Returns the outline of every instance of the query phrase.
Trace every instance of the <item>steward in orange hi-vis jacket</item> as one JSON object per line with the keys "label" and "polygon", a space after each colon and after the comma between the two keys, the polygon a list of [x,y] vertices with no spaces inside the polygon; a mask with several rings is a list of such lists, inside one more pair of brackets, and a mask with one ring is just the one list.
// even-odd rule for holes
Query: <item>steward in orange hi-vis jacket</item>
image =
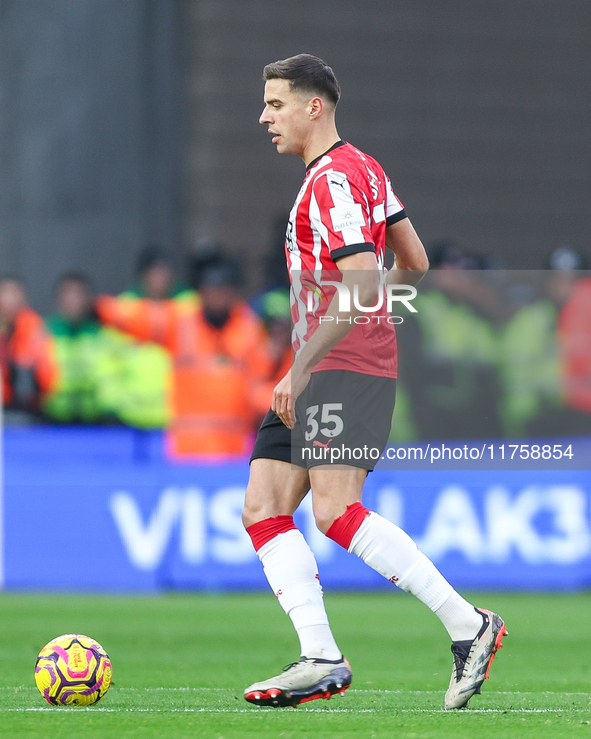
{"label": "steward in orange hi-vis jacket", "polygon": [[158,341],[168,348],[173,357],[172,420],[169,429],[169,449],[174,456],[209,454],[244,454],[248,452],[258,423],[270,405],[272,389],[261,398],[260,388],[265,385],[271,371],[264,326],[247,304],[238,298],[231,270],[224,266],[209,268],[203,276],[199,303],[169,300],[163,302],[157,317],[158,325],[150,325],[150,301],[121,299],[104,296],[97,301],[97,309],[102,320],[139,337]]}
{"label": "steward in orange hi-vis jacket", "polygon": [[38,412],[40,395],[50,390],[55,382],[57,374],[57,369],[54,359],[51,340],[47,332],[42,318],[33,310],[27,306],[25,290],[20,280],[14,277],[0,278],[0,371],[2,383],[3,406],[23,411]]}

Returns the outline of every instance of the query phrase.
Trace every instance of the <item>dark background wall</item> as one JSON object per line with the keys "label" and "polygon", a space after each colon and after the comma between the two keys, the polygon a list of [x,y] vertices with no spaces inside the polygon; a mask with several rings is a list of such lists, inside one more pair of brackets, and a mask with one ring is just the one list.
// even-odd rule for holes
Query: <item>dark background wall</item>
{"label": "dark background wall", "polygon": [[133,278],[133,264],[139,248],[146,241],[182,242],[181,193],[183,68],[179,56],[180,2],[139,0],[0,0],[0,272],[13,271],[25,276],[33,305],[47,311],[53,282],[63,270],[74,269],[88,271],[100,290],[122,290]]}
{"label": "dark background wall", "polygon": [[256,123],[262,107],[261,69],[267,62],[303,51],[319,55],[332,65],[344,90],[337,115],[341,136],[380,159],[425,243],[449,237],[467,249],[495,254],[513,268],[538,268],[551,247],[564,243],[590,253],[591,136],[591,73],[591,4],[586,0],[498,0],[489,3],[470,0],[433,0],[352,2],[300,0],[297,4],[266,1],[211,0],[192,3],[193,64],[190,80],[194,115],[188,211],[189,240],[210,233],[240,249],[254,263],[270,241],[272,220],[290,207],[304,175],[301,162],[277,156],[264,129]]}
{"label": "dark background wall", "polygon": [[340,135],[381,160],[426,244],[445,237],[470,250],[495,254],[511,268],[538,268],[551,247],[564,243],[590,254],[590,110],[591,4],[586,0],[498,0],[491,4],[466,0],[371,0],[301,0],[297,3],[261,0],[0,0],[0,271],[15,270],[26,276],[35,306],[47,309],[52,280],[67,267],[89,270],[101,290],[120,291],[132,278],[134,259],[143,243],[162,240],[181,255],[204,241],[218,241],[240,255],[251,289],[259,280],[261,261],[273,238],[273,223],[288,211],[304,174],[301,161],[277,155],[265,130],[256,123],[262,107],[261,69],[267,62],[306,50],[321,56],[333,66],[344,90],[338,116]]}

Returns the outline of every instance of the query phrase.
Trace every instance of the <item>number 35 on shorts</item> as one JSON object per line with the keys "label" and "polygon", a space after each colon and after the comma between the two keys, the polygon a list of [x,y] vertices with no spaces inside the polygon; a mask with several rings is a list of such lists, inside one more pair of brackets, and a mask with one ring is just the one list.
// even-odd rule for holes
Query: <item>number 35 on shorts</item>
{"label": "number 35 on shorts", "polygon": [[317,436],[319,432],[326,438],[334,438],[340,435],[343,431],[344,427],[344,423],[341,417],[337,412],[342,411],[343,403],[326,403],[321,406],[317,405],[313,405],[306,408],[306,429],[305,437],[306,441],[311,441]]}

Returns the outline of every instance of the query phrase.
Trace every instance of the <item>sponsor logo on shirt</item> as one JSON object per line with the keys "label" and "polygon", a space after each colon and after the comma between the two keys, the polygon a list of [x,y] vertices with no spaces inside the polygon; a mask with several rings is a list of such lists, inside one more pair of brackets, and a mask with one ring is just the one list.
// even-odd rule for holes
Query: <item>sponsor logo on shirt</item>
{"label": "sponsor logo on shirt", "polygon": [[336,232],[351,228],[362,227],[366,224],[361,204],[357,203],[353,203],[345,207],[341,206],[330,208],[330,214],[334,231]]}

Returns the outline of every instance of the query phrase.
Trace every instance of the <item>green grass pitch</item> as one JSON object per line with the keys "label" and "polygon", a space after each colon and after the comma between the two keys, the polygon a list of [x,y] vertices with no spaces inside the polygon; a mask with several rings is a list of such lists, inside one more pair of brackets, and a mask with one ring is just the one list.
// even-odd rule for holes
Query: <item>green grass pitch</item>
{"label": "green grass pitch", "polygon": [[[326,602],[335,635],[353,666],[353,685],[345,695],[284,709],[255,708],[242,699],[242,689],[251,682],[277,673],[284,664],[298,658],[297,640],[286,617],[270,592],[244,595],[165,595],[153,597],[0,594],[0,737],[6,739],[100,738],[217,739],[315,737],[319,739],[398,737],[408,739],[452,737],[456,739],[591,737],[591,595],[471,594],[474,603],[498,611],[505,618],[510,634],[493,665],[481,696],[475,696],[466,710],[444,713],[442,706],[452,664],[448,638],[438,620],[413,597],[394,593],[326,594]],[[92,708],[53,708],[46,703],[34,686],[33,671],[37,651],[50,639],[67,632],[87,633],[104,645],[113,661],[114,683],[104,699]]]}

